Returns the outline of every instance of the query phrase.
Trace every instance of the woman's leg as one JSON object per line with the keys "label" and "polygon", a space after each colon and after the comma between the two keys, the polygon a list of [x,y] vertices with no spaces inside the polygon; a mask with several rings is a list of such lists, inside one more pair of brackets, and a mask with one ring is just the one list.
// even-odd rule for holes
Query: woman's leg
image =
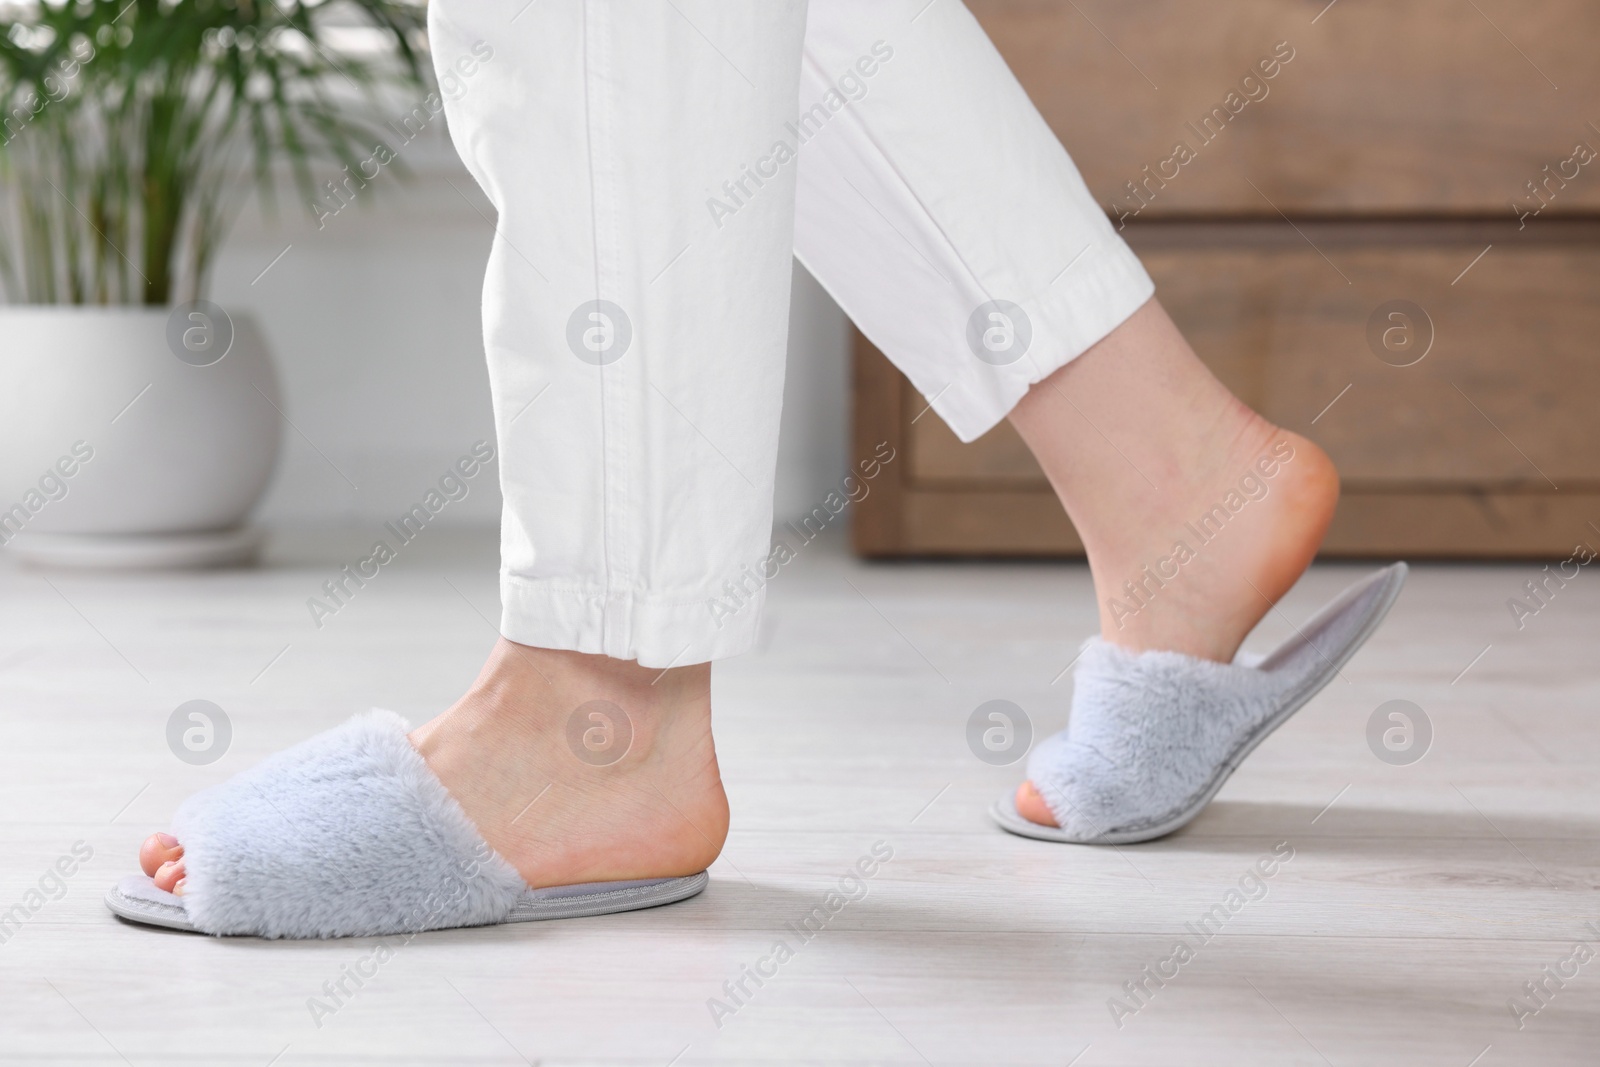
{"label": "woman's leg", "polygon": [[[1155,300],[1148,277],[1094,202],[1069,158],[970,14],[958,2],[908,5],[812,0],[801,89],[802,125],[811,114],[797,206],[797,247],[802,258],[869,337],[901,368],[963,440],[972,440],[1008,416],[1034,452],[1083,538],[1100,603],[1104,639],[1136,650],[1167,649],[1224,661],[1310,562],[1330,519],[1339,488],[1332,466],[1316,445],[1267,423],[1230,394],[1203,366]],[[1023,785],[1018,807],[1026,817],[1048,825],[1055,819],[1031,786]],[[1227,524],[1223,532],[1202,542],[1189,527]]]}
{"label": "woman's leg", "polygon": [[[767,557],[792,268],[794,165],[771,158],[794,115],[805,8],[803,1],[639,3],[635,0],[433,0],[429,31],[456,148],[499,214],[484,290],[485,331],[505,500],[502,545],[502,638],[470,691],[444,714],[412,732],[412,741],[488,842],[534,886],[694,874],[716,858],[729,815],[711,742],[709,660],[748,648],[757,630],[760,590],[727,591]],[[181,844],[153,837],[142,859],[164,889],[183,878]]]}

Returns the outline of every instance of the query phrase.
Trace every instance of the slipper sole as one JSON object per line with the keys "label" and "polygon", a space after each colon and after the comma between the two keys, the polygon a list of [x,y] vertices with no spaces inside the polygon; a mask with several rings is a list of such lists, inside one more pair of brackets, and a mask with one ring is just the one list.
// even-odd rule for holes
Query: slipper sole
{"label": "slipper sole", "polygon": [[[603,882],[526,891],[503,921],[489,925],[605,915],[672,904],[692,897],[703,891],[710,880],[707,871],[695,875],[655,880]],[[121,918],[135,923],[194,933],[200,933],[189,920],[180,897],[157,889],[148,877],[131,874],[111,889],[104,898],[108,909]]]}

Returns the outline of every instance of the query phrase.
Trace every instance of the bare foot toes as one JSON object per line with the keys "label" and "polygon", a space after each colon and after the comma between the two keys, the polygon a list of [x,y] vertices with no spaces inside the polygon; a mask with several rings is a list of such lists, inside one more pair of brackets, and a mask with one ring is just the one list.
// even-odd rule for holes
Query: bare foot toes
{"label": "bare foot toes", "polygon": [[1019,786],[1015,800],[1015,805],[1019,814],[1029,821],[1041,825],[1052,827],[1058,826],[1057,820],[1040,794],[1030,781],[1026,781]]}
{"label": "bare foot toes", "polygon": [[170,834],[158,832],[149,836],[141,845],[139,856],[140,865],[145,875],[154,877],[163,864],[181,859],[183,850],[177,839]]}
{"label": "bare foot toes", "polygon": [[165,891],[181,895],[185,874],[185,869],[182,859],[163,863],[152,876],[156,887]]}

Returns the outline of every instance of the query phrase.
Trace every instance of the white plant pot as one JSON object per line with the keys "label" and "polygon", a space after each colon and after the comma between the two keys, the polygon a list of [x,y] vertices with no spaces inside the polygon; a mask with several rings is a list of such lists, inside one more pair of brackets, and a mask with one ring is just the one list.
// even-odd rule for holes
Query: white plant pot
{"label": "white plant pot", "polygon": [[[231,316],[231,343],[217,362],[199,366],[221,349],[205,353],[203,343],[225,337],[226,319],[208,328],[190,323],[187,310],[115,307],[0,306],[0,538],[12,552],[36,564],[99,567],[209,567],[247,561],[259,546],[260,532],[245,520],[267,486],[281,444],[281,401],[274,367],[260,331],[248,315]],[[202,354],[176,355],[168,335],[196,340]]]}

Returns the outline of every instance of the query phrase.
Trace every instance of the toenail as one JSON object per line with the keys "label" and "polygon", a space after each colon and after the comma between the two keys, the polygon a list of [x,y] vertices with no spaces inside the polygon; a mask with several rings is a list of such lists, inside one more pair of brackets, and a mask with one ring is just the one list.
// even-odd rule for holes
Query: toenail
{"label": "toenail", "polygon": [[159,832],[154,835],[163,847],[170,848],[176,847],[179,843],[177,839],[170,834],[163,832]]}
{"label": "toenail", "polygon": [[177,880],[172,891],[175,895],[182,895],[183,893],[186,882],[186,878]]}

